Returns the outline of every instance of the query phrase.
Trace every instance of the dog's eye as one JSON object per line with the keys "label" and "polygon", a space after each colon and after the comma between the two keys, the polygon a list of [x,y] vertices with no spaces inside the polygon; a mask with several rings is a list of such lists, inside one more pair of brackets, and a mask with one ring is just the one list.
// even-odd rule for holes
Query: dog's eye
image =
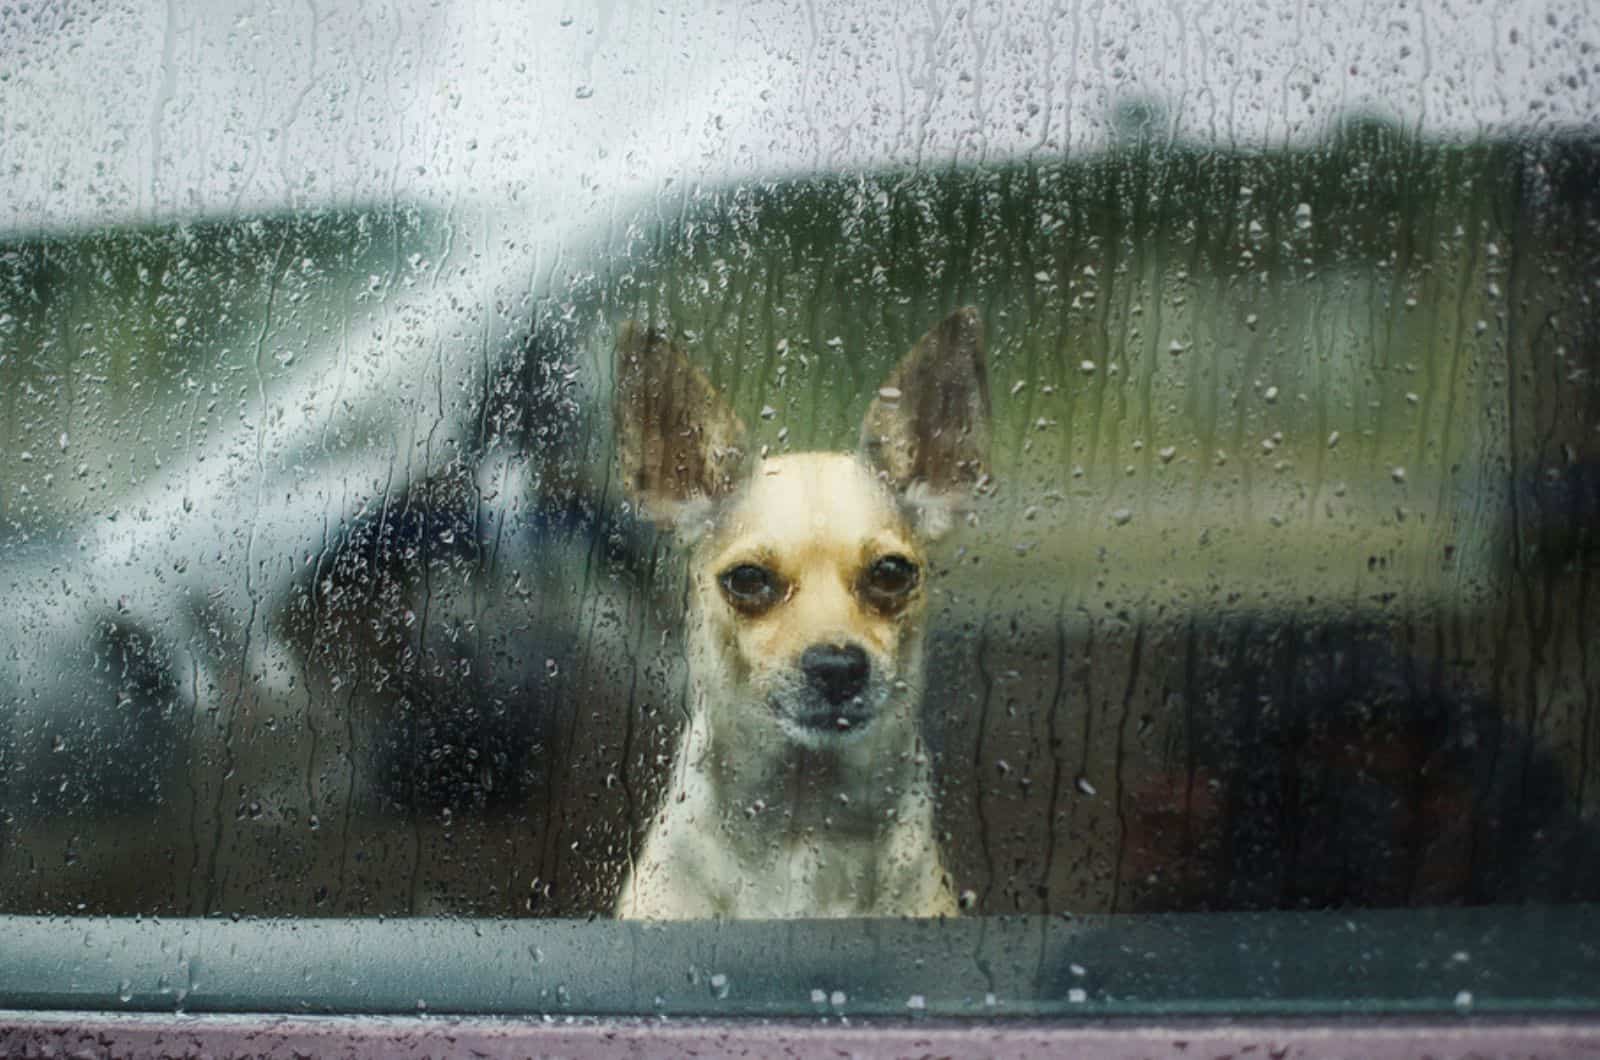
{"label": "dog's eye", "polygon": [[731,603],[743,610],[750,611],[764,610],[778,601],[782,595],[782,585],[776,573],[758,565],[746,563],[736,565],[723,572],[718,580]]}
{"label": "dog's eye", "polygon": [[918,583],[919,572],[916,564],[906,557],[895,553],[880,558],[872,563],[863,574],[860,583],[860,591],[869,602],[881,608],[893,608],[904,602]]}

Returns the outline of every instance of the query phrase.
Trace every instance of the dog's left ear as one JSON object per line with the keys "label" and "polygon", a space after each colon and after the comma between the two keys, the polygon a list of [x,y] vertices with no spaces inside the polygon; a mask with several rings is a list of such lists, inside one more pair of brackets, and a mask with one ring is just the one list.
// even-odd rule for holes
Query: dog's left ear
{"label": "dog's left ear", "polygon": [[862,422],[861,444],[866,457],[922,513],[924,533],[933,538],[947,528],[952,515],[987,473],[991,412],[981,320],[975,308],[964,306],[933,327],[910,350],[882,386]]}

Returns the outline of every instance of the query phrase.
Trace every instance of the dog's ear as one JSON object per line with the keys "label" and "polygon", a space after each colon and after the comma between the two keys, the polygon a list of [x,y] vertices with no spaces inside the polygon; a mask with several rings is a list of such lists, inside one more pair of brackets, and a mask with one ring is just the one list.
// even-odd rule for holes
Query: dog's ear
{"label": "dog's ear", "polygon": [[935,537],[946,528],[953,513],[986,476],[990,435],[990,401],[981,321],[975,308],[964,306],[930,329],[901,360],[869,407],[862,426],[861,445],[866,456],[923,515],[923,532]]}
{"label": "dog's ear", "polygon": [[693,518],[695,512],[732,490],[742,459],[743,423],[683,350],[662,333],[627,320],[620,329],[615,350],[615,389],[614,412],[616,443],[625,491],[651,519],[666,527],[680,528]]}

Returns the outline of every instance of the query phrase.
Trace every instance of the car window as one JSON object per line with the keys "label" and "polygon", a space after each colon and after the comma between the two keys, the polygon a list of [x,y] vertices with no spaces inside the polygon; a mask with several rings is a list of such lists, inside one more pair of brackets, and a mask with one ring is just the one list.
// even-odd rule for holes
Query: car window
{"label": "car window", "polygon": [[[258,175],[196,179],[192,208],[176,192],[201,88],[157,85],[146,186],[68,195],[20,178],[0,239],[0,909],[15,941],[0,992],[6,1006],[265,1011],[1057,1016],[1083,1012],[1533,1011],[1596,1005],[1593,904],[1600,899],[1595,571],[1600,511],[1595,285],[1600,203],[1586,12],[1497,19],[1440,7],[1353,28],[1295,68],[1219,40],[1212,15],[1161,16],[1153,36],[1229,73],[1176,72],[1115,13],[957,13],[933,26],[937,64],[876,13],[808,29],[754,14],[700,29],[643,13],[495,15],[475,30],[393,10],[290,27],[248,7],[177,29],[118,11],[111,26],[34,17],[9,48],[20,156],[89,186],[95,159],[125,171],[90,109],[41,127],[51,56],[117,53],[115,25],[198,49],[162,62],[203,82],[256,31],[312,65],[228,82],[235,107],[270,107],[277,82],[304,87],[309,141],[240,119],[195,148],[347,182],[339,193]],[[423,128],[448,128],[454,92],[472,113],[435,145],[392,131],[334,150],[343,92],[425,96]],[[821,42],[847,67],[851,39],[900,63],[901,108],[877,73],[831,95],[814,67],[775,62],[787,42]],[[639,57],[651,32],[686,47],[735,41],[698,83]],[[1452,84],[1489,57],[1509,71],[1493,103]],[[561,108],[532,92],[497,117],[488,104],[526,76],[562,86]],[[1019,67],[1035,95],[984,97],[981,82],[1002,61]],[[513,27],[556,72],[478,49]],[[787,104],[741,80],[746,53],[771,63]],[[340,78],[387,65],[408,76],[357,91]],[[1446,29],[1463,40],[1429,71],[1424,52]],[[808,123],[774,127],[767,107],[798,106]],[[673,145],[653,169],[637,155],[653,136]],[[695,137],[728,149],[714,164],[693,161]],[[465,50],[408,57],[431,34]],[[368,158],[405,158],[374,184]],[[362,59],[371,32],[400,43]],[[338,956],[308,978],[306,952]]]}

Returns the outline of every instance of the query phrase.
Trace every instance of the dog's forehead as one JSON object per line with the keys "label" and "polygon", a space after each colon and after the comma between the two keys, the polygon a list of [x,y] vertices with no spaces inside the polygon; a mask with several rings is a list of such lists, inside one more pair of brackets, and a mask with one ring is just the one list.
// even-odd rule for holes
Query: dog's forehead
{"label": "dog's forehead", "polygon": [[857,545],[886,534],[904,531],[904,520],[889,491],[860,460],[850,454],[821,452],[783,455],[761,461],[748,484],[727,511],[722,530],[727,538],[757,536],[780,548],[789,543],[814,542],[820,538]]}

